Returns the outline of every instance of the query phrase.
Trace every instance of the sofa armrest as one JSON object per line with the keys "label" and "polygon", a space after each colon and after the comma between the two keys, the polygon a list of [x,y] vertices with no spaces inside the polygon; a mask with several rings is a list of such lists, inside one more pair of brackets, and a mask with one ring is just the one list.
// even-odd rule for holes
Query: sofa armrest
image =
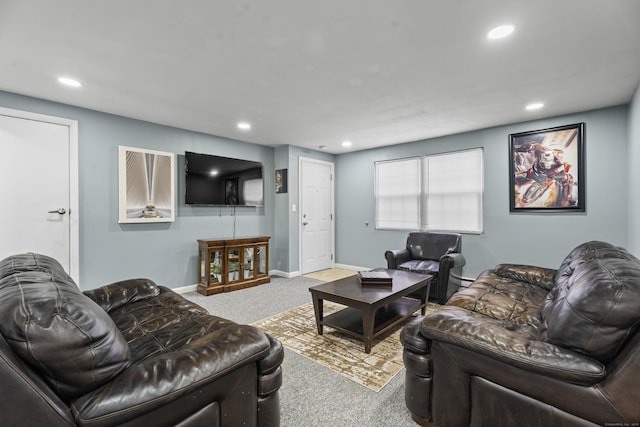
{"label": "sofa armrest", "polygon": [[547,290],[551,290],[554,285],[555,277],[557,270],[553,269],[539,267],[535,266],[514,264],[499,264],[495,269],[496,274],[501,276],[510,278],[537,285]]}
{"label": "sofa armrest", "polygon": [[407,350],[417,354],[428,354],[430,351],[430,347],[431,341],[420,334],[420,330],[421,324],[425,317],[423,316],[413,318],[405,325],[401,331],[400,340],[405,350]]}
{"label": "sofa armrest", "polygon": [[140,279],[129,279],[112,283],[92,290],[84,291],[83,294],[90,298],[100,306],[104,311],[109,312],[127,304],[157,296],[160,292],[157,285],[151,279],[138,278]]}
{"label": "sofa armrest", "polygon": [[[271,340],[262,332],[253,326],[233,324],[196,339],[177,351],[165,353],[142,361],[128,368],[110,382],[73,402],[72,411],[81,425],[118,425],[128,420],[137,418],[154,409],[167,405],[181,397],[218,379],[238,368],[262,358],[269,354]],[[281,359],[276,355],[269,364],[271,369],[276,369],[274,365]]]}
{"label": "sofa armrest", "polygon": [[515,325],[506,328],[504,322],[454,306],[446,306],[424,318],[420,328],[421,334],[429,339],[453,344],[502,362],[512,365],[524,370],[580,385],[593,385],[606,377],[606,369],[600,362],[567,349],[536,340],[533,328],[525,325]]}
{"label": "sofa armrest", "polygon": [[387,269],[397,269],[398,266],[407,261],[411,259],[410,252],[406,249],[388,250],[385,253],[385,257],[387,261]]}

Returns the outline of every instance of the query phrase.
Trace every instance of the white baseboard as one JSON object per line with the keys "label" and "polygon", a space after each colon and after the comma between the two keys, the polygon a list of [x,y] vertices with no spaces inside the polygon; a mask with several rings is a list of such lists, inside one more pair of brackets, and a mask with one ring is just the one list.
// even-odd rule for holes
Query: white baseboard
{"label": "white baseboard", "polygon": [[336,263],[334,266],[336,267],[334,268],[339,268],[344,269],[358,271],[365,271],[373,269],[373,267],[363,267]]}
{"label": "white baseboard", "polygon": [[183,293],[193,292],[197,290],[197,284],[193,284],[195,285],[190,285],[176,288],[172,288],[171,290],[179,294],[185,294]]}
{"label": "white baseboard", "polygon": [[296,277],[301,275],[302,274],[298,271],[290,272],[286,272],[278,270],[272,270],[269,272],[270,276],[275,276],[287,278],[291,278]]}
{"label": "white baseboard", "polygon": [[[292,278],[296,277],[301,276],[300,271],[286,272],[278,270],[272,270],[269,272],[270,276],[275,276],[287,278]],[[333,268],[338,268],[356,271],[365,271],[373,269],[373,267],[365,267],[342,264],[335,263]],[[176,288],[172,288],[173,291],[180,294],[197,291],[197,284],[189,285]]]}

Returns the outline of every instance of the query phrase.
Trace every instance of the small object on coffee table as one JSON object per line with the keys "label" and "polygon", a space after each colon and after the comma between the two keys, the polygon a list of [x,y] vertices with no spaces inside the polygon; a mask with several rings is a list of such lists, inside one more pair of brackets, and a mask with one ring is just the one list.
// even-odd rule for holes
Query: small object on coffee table
{"label": "small object on coffee table", "polygon": [[392,278],[387,271],[361,271],[357,274],[361,285],[392,286]]}

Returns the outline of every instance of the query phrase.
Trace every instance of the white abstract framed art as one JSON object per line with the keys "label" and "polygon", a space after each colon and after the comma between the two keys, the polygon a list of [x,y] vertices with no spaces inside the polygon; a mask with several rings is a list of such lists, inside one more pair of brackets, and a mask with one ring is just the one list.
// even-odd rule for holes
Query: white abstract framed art
{"label": "white abstract framed art", "polygon": [[143,149],[124,146],[119,146],[119,223],[142,223],[171,222],[175,221],[175,157],[174,153]]}

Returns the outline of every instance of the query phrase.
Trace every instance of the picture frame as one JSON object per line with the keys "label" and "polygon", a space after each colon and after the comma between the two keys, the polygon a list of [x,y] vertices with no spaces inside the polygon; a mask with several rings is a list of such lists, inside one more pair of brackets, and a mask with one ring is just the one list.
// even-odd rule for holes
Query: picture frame
{"label": "picture frame", "polygon": [[509,134],[509,180],[510,212],[585,212],[585,122],[538,130]]}
{"label": "picture frame", "polygon": [[287,193],[288,189],[288,169],[279,169],[275,171],[275,190],[276,194]]}
{"label": "picture frame", "polygon": [[175,157],[174,153],[123,146],[119,146],[119,223],[142,223],[175,222]]}

